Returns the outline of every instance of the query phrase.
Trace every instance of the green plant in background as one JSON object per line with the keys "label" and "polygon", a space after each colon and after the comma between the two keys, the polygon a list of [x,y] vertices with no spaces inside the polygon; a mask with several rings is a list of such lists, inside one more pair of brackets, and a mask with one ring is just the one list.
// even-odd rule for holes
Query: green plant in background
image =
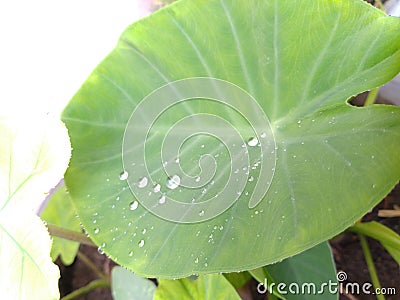
{"label": "green plant in background", "polygon": [[[78,220],[75,216],[75,212],[71,204],[69,195],[63,182],[60,182],[51,193],[51,201],[43,210],[40,215],[42,219],[51,224],[74,231],[79,232],[81,228]],[[67,266],[73,263],[79,247],[79,243],[56,237],[54,237],[51,252],[51,259],[56,260],[58,256],[60,256],[62,263]]]}
{"label": "green plant in background", "polygon": [[[400,72],[400,22],[359,0],[345,1],[292,1],[184,0],[171,5],[132,25],[124,32],[116,48],[95,70],[64,110],[62,119],[67,126],[73,149],[69,167],[65,175],[68,194],[62,185],[54,194],[42,217],[49,222],[73,231],[63,231],[56,227],[49,225],[50,233],[86,243],[94,243],[114,261],[135,273],[119,268],[113,270],[111,287],[115,299],[170,299],[179,294],[179,299],[192,299],[239,298],[234,288],[239,288],[252,276],[262,283],[267,280],[268,289],[277,297],[288,299],[321,299],[321,295],[301,295],[283,294],[274,283],[312,283],[337,282],[332,255],[326,241],[352,225],[383,198],[400,179],[400,158],[397,154],[400,144],[400,111],[398,107],[375,105],[359,108],[348,105],[347,99],[359,93],[380,86]],[[249,93],[256,101],[268,118],[274,136],[276,163],[272,180],[268,182],[260,176],[259,163],[254,160],[247,170],[238,170],[246,179],[247,185],[236,202],[221,214],[204,222],[180,223],[167,221],[149,212],[140,204],[147,199],[135,199],[126,180],[129,176],[140,187],[152,183],[139,174],[124,172],[122,146],[126,126],[133,111],[145,97],[165,84],[187,78],[216,78],[232,83]],[[198,190],[179,189],[179,181],[171,190],[160,154],[165,135],[177,120],[196,114],[217,115],[228,120],[240,132],[247,132],[242,143],[252,156],[252,119],[244,120],[238,112],[209,99],[197,98],[171,107],[161,119],[165,128],[156,128],[138,148],[150,143],[145,151],[148,167],[158,178],[153,192],[189,202],[194,198],[213,197],[223,190],[230,170],[218,168],[212,180]],[[184,143],[175,162],[194,177],[201,172],[196,164],[205,153],[212,155],[218,166],[229,166],[229,154],[215,141],[206,136],[196,135],[196,141]],[[399,237],[388,229],[362,223],[354,225],[351,230],[377,238],[398,262]],[[53,254],[60,253],[66,264],[71,262],[77,250],[77,244],[61,245],[62,240],[54,240]],[[258,183],[270,186],[263,200],[255,207],[249,207],[250,196]],[[90,241],[79,233],[75,218],[64,218],[64,211],[74,216],[74,209],[67,204],[71,200]],[[337,299],[337,295],[325,289],[323,299]],[[139,276],[160,278],[158,286]],[[100,274],[100,285],[107,285],[107,279]],[[199,278],[184,278],[194,274]],[[126,281],[135,283],[128,287]],[[132,153],[140,153],[135,147]]]}

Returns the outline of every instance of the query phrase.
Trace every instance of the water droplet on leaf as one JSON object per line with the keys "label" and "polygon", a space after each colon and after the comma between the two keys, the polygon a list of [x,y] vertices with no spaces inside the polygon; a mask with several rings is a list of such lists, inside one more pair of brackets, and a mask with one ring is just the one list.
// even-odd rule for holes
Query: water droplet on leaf
{"label": "water droplet on leaf", "polygon": [[173,176],[167,179],[167,184],[166,182],[167,188],[172,189],[176,189],[180,184],[180,177],[177,175],[173,175]]}
{"label": "water droplet on leaf", "polygon": [[122,171],[124,172],[120,173],[119,178],[121,180],[126,180],[127,179],[129,175],[127,171]]}
{"label": "water droplet on leaf", "polygon": [[159,200],[158,199],[159,204],[164,204],[166,201],[166,196],[164,195],[162,195]]}
{"label": "water droplet on leaf", "polygon": [[139,188],[143,188],[147,186],[148,182],[148,181],[147,177],[144,177],[139,181],[138,186]]}
{"label": "water droplet on leaf", "polygon": [[153,191],[157,193],[158,192],[161,190],[161,185],[160,184],[156,184],[153,189]]}
{"label": "water droplet on leaf", "polygon": [[136,201],[131,202],[130,205],[130,210],[134,211],[135,210],[137,209],[139,204],[138,201],[134,200]]}
{"label": "water droplet on leaf", "polygon": [[253,137],[249,139],[248,144],[250,147],[256,146],[258,143],[258,139],[255,137]]}

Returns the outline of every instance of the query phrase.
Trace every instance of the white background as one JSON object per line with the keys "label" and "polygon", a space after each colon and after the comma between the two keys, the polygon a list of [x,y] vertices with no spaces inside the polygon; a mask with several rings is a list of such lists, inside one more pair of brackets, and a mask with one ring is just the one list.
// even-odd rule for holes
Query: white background
{"label": "white background", "polygon": [[61,111],[98,63],[114,48],[120,35],[129,24],[148,14],[148,5],[146,0],[119,0],[115,1],[89,0],[42,0],[6,1],[2,0],[0,6],[0,114],[7,115],[45,114],[59,115]]}

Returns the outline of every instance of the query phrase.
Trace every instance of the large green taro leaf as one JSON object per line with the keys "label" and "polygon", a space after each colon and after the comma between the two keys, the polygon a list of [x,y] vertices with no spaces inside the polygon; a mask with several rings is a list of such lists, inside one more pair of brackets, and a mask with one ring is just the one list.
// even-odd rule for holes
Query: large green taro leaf
{"label": "large green taro leaf", "polygon": [[[181,277],[196,273],[225,272],[253,269],[294,255],[339,233],[359,218],[389,192],[400,177],[400,110],[396,107],[376,105],[363,108],[352,107],[345,101],[351,96],[380,85],[392,78],[400,70],[400,20],[390,17],[359,0],[272,1],[187,0],[178,2],[132,25],[126,30],[116,48],[96,69],[63,112],[62,118],[68,127],[73,149],[72,158],[65,179],[81,220],[91,238],[111,257],[142,276]],[[143,165],[131,166],[122,160],[123,142],[137,135],[123,135],[129,120],[129,128],[139,134],[150,117],[155,115],[164,104],[162,98],[140,114],[137,120],[129,117],[147,95],[168,83],[192,77],[216,78],[236,85],[254,98],[269,120],[267,140],[277,149],[263,155],[276,160],[276,165],[268,164],[265,169],[274,170],[273,179],[261,176],[259,162],[252,159],[261,155],[252,136],[262,140],[258,127],[251,128],[251,114],[243,117],[240,111],[256,107],[245,98],[239,104],[239,109],[202,97],[176,103],[157,116],[159,123],[148,132],[147,140],[123,149],[133,159],[144,151],[148,170],[153,177],[144,178]],[[181,119],[198,114],[217,115],[231,123],[243,138],[243,147],[251,157],[250,164],[242,170],[230,170],[230,164],[244,158],[234,157],[230,162],[227,148],[210,135],[191,132],[191,128],[214,129],[211,122],[194,123],[184,132],[188,138],[179,150],[179,160],[162,161],[161,154],[164,135]],[[231,172],[238,171],[248,184],[238,193],[240,197],[225,211],[214,218],[191,222],[167,221],[142,206],[156,193],[163,201],[154,205],[160,214],[173,197],[187,203],[217,196],[224,188]],[[197,161],[208,153],[215,157],[201,167],[217,163],[216,175],[202,188],[166,188],[166,167],[177,163],[193,178],[201,172]],[[260,203],[250,197],[257,183],[265,188],[266,194]],[[177,210],[176,215],[184,217],[187,211]],[[215,93],[225,94],[216,84]],[[138,195],[140,188],[148,193]]]}

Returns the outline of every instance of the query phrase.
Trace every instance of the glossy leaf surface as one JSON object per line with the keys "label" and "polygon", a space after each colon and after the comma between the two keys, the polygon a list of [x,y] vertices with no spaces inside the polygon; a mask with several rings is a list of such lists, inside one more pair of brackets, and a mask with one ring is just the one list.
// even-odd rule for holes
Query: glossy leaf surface
{"label": "glossy leaf surface", "polygon": [[[83,224],[93,240],[110,256],[140,275],[175,278],[198,273],[243,271],[273,263],[316,245],[344,230],[383,198],[400,178],[400,108],[378,105],[362,108],[351,107],[346,101],[350,96],[380,85],[391,79],[400,69],[400,20],[385,15],[371,6],[358,0],[274,1],[188,0],[177,2],[134,24],[126,30],[116,48],[95,70],[65,109],[62,117],[68,128],[74,151],[65,179]],[[219,130],[212,122],[194,123],[186,127],[188,139],[177,152],[179,159],[164,160],[161,153],[164,138],[179,120],[204,114],[218,116],[230,123],[242,136],[242,141],[228,145],[238,148],[242,145],[251,157],[250,163],[237,171],[243,189],[236,192],[239,198],[214,218],[185,223],[167,221],[143,207],[156,196],[160,199],[153,205],[160,214],[173,197],[185,203],[198,202],[218,196],[228,182],[231,164],[243,161],[245,156],[230,158],[228,148],[209,135],[194,134],[190,129]],[[256,121],[247,114],[245,118],[239,113],[257,107],[246,100],[239,101],[236,109],[207,98],[186,99],[157,115],[164,102],[154,103],[140,115],[140,121],[129,120],[135,109],[140,108],[144,98],[168,83],[193,77],[214,78],[232,83],[253,97],[261,111],[269,120],[267,142],[277,148],[261,156],[253,137],[263,145],[262,137],[251,124]],[[194,179],[201,171],[201,158],[208,154],[211,159],[202,167],[216,163],[215,175],[200,188],[185,188],[171,183],[167,169],[178,165]],[[138,134],[149,131],[145,141],[123,148],[124,141],[138,135],[124,135],[127,123]],[[276,159],[275,163],[264,166],[265,170],[274,170],[272,180],[261,176],[259,161],[252,159],[257,156]],[[147,169],[151,174],[151,178],[143,172],[144,165],[133,165],[123,161],[122,151],[135,159],[145,152]],[[261,202],[254,202],[251,196],[257,183],[267,190]],[[159,125],[145,129],[146,117],[156,116]],[[176,210],[177,216],[183,218],[187,211]],[[231,197],[219,197],[220,201],[231,201]],[[207,211],[199,210],[198,215],[206,217]],[[223,94],[223,90],[216,87],[213,92]],[[183,138],[176,134],[175,141]]]}

